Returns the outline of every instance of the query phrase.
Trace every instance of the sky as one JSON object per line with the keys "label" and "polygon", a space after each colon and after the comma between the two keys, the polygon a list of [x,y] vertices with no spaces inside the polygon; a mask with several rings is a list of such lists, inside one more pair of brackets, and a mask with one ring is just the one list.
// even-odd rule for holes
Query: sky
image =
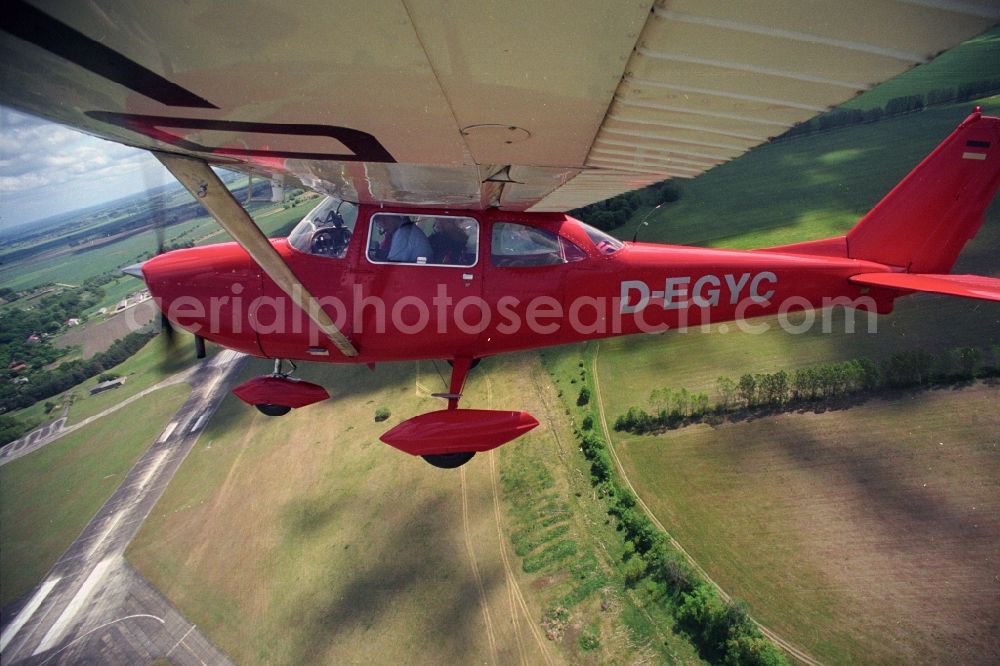
{"label": "sky", "polygon": [[0,106],[0,229],[124,197],[172,181],[171,176],[148,152],[92,137],[69,128],[8,109]]}

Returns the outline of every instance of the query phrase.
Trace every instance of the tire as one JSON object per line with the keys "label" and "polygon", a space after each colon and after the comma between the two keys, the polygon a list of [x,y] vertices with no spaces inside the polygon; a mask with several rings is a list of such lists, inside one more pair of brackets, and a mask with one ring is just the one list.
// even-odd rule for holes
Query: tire
{"label": "tire", "polygon": [[426,462],[435,467],[443,469],[452,469],[457,468],[465,464],[475,456],[474,450],[469,452],[464,452],[443,454],[425,455],[421,456]]}
{"label": "tire", "polygon": [[285,415],[291,411],[291,407],[281,405],[265,403],[255,405],[258,411],[268,416],[281,416]]}

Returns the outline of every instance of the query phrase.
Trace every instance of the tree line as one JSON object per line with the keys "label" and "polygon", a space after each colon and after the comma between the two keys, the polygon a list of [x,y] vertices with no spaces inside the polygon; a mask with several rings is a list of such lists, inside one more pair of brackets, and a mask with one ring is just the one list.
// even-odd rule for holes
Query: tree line
{"label": "tree line", "polygon": [[590,481],[608,503],[608,513],[615,518],[625,541],[626,548],[623,575],[627,586],[641,589],[651,600],[672,615],[679,629],[687,635],[704,659],[712,663],[772,666],[788,663],[776,647],[762,635],[747,613],[745,604],[738,600],[724,602],[715,590],[670,543],[666,535],[657,528],[637,505],[635,494],[620,485],[614,475],[611,459],[604,438],[594,432],[576,431],[580,448],[590,463]]}
{"label": "tree line", "polygon": [[653,390],[648,400],[651,411],[638,407],[631,407],[615,421],[614,430],[641,433],[677,427],[715,417],[753,410],[772,410],[795,409],[805,404],[891,390],[954,384],[975,379],[1000,376],[1000,344],[992,348],[993,364],[986,363],[986,354],[978,347],[962,347],[935,354],[922,350],[909,350],[897,352],[880,363],[864,358],[799,368],[791,372],[782,370],[772,373],[747,373],[737,378],[722,376],[717,379],[717,401],[711,406],[707,394],[665,388]]}
{"label": "tree line", "polygon": [[[615,474],[607,442],[593,427],[597,417],[591,404],[586,371],[582,371],[585,385],[575,401],[584,411],[581,427],[573,429],[578,445],[590,465],[589,474],[591,484],[607,503],[609,515],[614,518],[624,540],[625,552],[623,557],[622,574],[626,585],[639,591],[674,618],[677,628],[688,636],[703,658],[711,663],[777,666],[788,663],[778,649],[762,635],[748,614],[745,604],[738,600],[724,601],[717,592],[670,542],[666,534],[657,528],[638,505],[635,495],[620,484]],[[702,404],[702,399],[693,400],[688,393],[688,408]],[[657,399],[665,400],[667,395],[661,392]]]}
{"label": "tree line", "polygon": [[120,364],[132,356],[156,335],[156,330],[151,328],[146,330],[134,332],[116,341],[106,350],[87,360],[75,360],[64,362],[52,370],[31,375],[30,381],[22,384],[7,382],[0,384],[0,446],[24,434],[24,425],[5,413],[33,405],[37,401],[47,399],[65,391]]}
{"label": "tree line", "polygon": [[888,100],[884,106],[878,106],[863,110],[838,108],[794,126],[776,139],[779,140],[826,131],[834,128],[858,124],[875,122],[883,119],[920,111],[925,107],[977,99],[994,93],[1000,90],[1000,79],[989,79],[972,82],[968,82],[952,87],[934,89],[925,94],[916,94],[901,96]]}
{"label": "tree line", "polygon": [[581,208],[570,211],[570,215],[592,226],[605,231],[611,231],[623,225],[630,220],[636,210],[642,207],[653,207],[661,204],[677,201],[680,195],[678,190],[668,182],[660,182],[638,190],[624,193],[603,201],[591,204]]}

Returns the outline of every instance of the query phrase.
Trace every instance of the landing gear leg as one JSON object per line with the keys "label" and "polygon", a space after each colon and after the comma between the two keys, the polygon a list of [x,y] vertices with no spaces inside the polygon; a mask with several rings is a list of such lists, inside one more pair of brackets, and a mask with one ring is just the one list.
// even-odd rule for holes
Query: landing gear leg
{"label": "landing gear leg", "polygon": [[473,359],[466,357],[462,357],[450,362],[452,366],[452,371],[449,389],[448,393],[437,393],[431,394],[435,397],[443,398],[447,400],[449,410],[457,409],[467,375],[471,368],[478,363],[478,359]]}
{"label": "landing gear leg", "polygon": [[[449,389],[448,393],[440,393],[432,394],[436,397],[445,398],[448,402],[448,409],[453,410],[457,409],[467,375],[471,368],[478,364],[478,360],[467,357],[459,357],[450,362],[452,366],[452,371]],[[462,466],[474,457],[476,451],[424,455],[420,457],[433,466],[445,469],[452,469]]]}

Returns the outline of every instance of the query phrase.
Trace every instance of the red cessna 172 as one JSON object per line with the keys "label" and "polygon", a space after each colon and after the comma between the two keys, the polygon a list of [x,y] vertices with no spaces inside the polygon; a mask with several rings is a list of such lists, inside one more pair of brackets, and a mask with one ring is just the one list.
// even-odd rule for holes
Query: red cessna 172
{"label": "red cessna 172", "polygon": [[[169,320],[205,339],[275,362],[275,372],[234,389],[240,398],[272,416],[328,398],[326,390],[285,373],[285,360],[363,363],[444,358],[454,365],[445,409],[410,418],[382,436],[385,442],[438,466],[455,467],[532,429],[538,422],[526,412],[458,409],[464,378],[478,359],[503,352],[835,305],[889,313],[895,298],[918,291],[1000,301],[1000,279],[949,273],[963,246],[976,232],[1000,182],[1000,120],[975,111],[846,235],[783,247],[738,251],[620,241],[562,212],[665,179],[697,175],[981,31],[1000,19],[997,3],[985,0],[803,2],[682,0],[564,3],[414,0],[254,6],[231,17],[220,4],[14,1],[6,4],[0,34],[0,102],[104,138],[151,150],[237,242],[169,252],[136,267]],[[284,240],[267,240],[213,172],[212,165],[267,176],[278,195],[285,186],[301,186],[328,195]]]}

